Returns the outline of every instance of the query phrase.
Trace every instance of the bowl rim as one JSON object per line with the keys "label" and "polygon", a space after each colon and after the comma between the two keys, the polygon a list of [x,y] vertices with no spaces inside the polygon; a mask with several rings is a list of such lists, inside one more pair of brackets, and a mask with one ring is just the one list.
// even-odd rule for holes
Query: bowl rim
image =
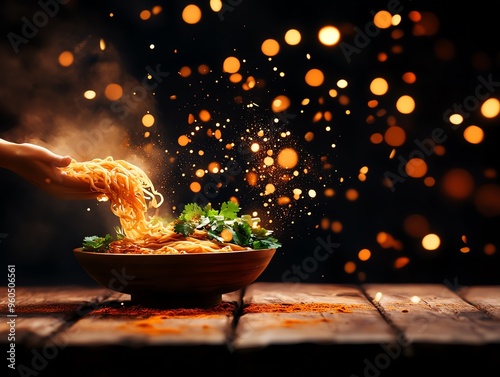
{"label": "bowl rim", "polygon": [[90,251],[83,250],[82,246],[73,249],[73,253],[79,253],[87,255],[112,256],[142,257],[149,257],[156,256],[154,257],[163,256],[170,256],[168,257],[180,256],[184,257],[188,256],[215,255],[243,254],[253,252],[276,251],[276,248],[256,249],[251,249],[228,251],[218,251],[202,253],[193,253],[165,254],[144,254],[122,253],[109,253]]}

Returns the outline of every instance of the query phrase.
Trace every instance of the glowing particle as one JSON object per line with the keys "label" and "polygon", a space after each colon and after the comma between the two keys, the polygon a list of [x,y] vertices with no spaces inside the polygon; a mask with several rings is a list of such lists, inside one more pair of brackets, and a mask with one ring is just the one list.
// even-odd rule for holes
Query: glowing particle
{"label": "glowing particle", "polygon": [[489,98],[482,104],[481,109],[481,113],[484,117],[489,118],[497,117],[500,112],[500,102],[498,99],[494,98]]}
{"label": "glowing particle", "polygon": [[331,46],[335,45],[339,42],[341,34],[340,33],[339,29],[334,26],[324,26],[319,30],[318,34],[318,38],[321,43],[326,46]]}
{"label": "glowing particle", "polygon": [[240,68],[241,64],[238,58],[234,57],[235,56],[230,56],[225,59],[223,63],[223,72],[231,73],[236,73]]}
{"label": "glowing particle", "polygon": [[438,235],[431,233],[423,237],[422,242],[422,246],[427,250],[436,250],[440,245],[440,239]]}
{"label": "glowing particle", "polygon": [[219,12],[222,9],[223,5],[222,1],[220,0],[210,0],[210,6],[211,10],[215,12]]}
{"label": "glowing particle", "polygon": [[64,67],[67,67],[73,64],[74,60],[74,56],[73,55],[70,51],[64,51],[59,55],[58,60],[60,65]]}
{"label": "glowing particle", "polygon": [[180,135],[178,139],[178,144],[181,146],[186,146],[191,140],[185,135]]}
{"label": "glowing particle", "polygon": [[405,257],[398,257],[394,262],[394,267],[397,269],[403,268],[405,266],[410,262],[409,258]]}
{"label": "glowing particle", "polygon": [[287,96],[283,95],[279,95],[273,99],[271,106],[273,112],[277,113],[282,112],[286,110],[290,107],[290,100]]}
{"label": "glowing particle", "polygon": [[392,23],[392,16],[390,12],[383,10],[377,12],[374,16],[373,23],[374,21],[375,26],[376,26],[381,29],[386,29],[390,27]]}
{"label": "glowing particle", "polygon": [[313,87],[317,87],[323,84],[324,80],[324,75],[322,71],[318,69],[314,68],[308,71],[305,76],[305,82],[309,85]]}
{"label": "glowing particle", "polygon": [[277,157],[277,161],[278,165],[286,169],[290,169],[296,166],[298,162],[299,157],[296,151],[292,148],[284,148],[278,153]]}
{"label": "glowing particle", "polygon": [[313,198],[317,196],[317,194],[315,190],[311,189],[308,192],[309,197]]}
{"label": "glowing particle", "polygon": [[256,152],[258,152],[260,148],[260,145],[257,143],[252,143],[250,147],[250,150],[255,153]]}
{"label": "glowing particle", "polygon": [[411,302],[416,304],[420,302],[421,300],[422,299],[418,296],[412,296],[410,299]]}
{"label": "glowing particle", "polygon": [[106,44],[104,40],[104,39],[101,38],[99,42],[100,48],[103,52],[106,48]]}
{"label": "glowing particle", "polygon": [[155,45],[154,44],[150,44],[149,48],[152,49],[156,48],[155,47]]}
{"label": "glowing particle", "polygon": [[337,81],[337,85],[338,87],[343,89],[347,87],[348,85],[348,84],[347,80],[343,79],[341,79]]}
{"label": "glowing particle", "polygon": [[409,176],[415,178],[420,178],[424,176],[427,172],[428,169],[427,164],[423,159],[419,158],[412,158],[406,163],[405,167],[405,171],[408,175]]}
{"label": "glowing particle", "polygon": [[271,57],[277,55],[280,50],[280,46],[278,42],[276,40],[272,39],[267,39],[262,43],[261,48],[262,53],[267,56]]}
{"label": "glowing particle", "polygon": [[484,131],[479,127],[474,125],[470,125],[472,126],[469,126],[464,130],[463,135],[465,140],[472,144],[478,144],[482,142],[484,138]]}
{"label": "glowing particle", "polygon": [[346,273],[351,274],[355,272],[356,268],[356,264],[354,262],[350,261],[344,264],[344,270]]}
{"label": "glowing particle", "polygon": [[201,184],[198,182],[192,182],[189,187],[192,192],[196,193],[201,191]]}
{"label": "glowing particle", "polygon": [[358,253],[358,258],[362,261],[367,261],[371,256],[371,251],[369,249],[363,248],[365,249],[361,249]]}
{"label": "glowing particle", "polygon": [[406,133],[403,128],[402,128],[398,126],[391,126],[385,131],[384,135],[384,139],[387,144],[391,146],[395,147],[403,145],[406,139]]}
{"label": "glowing particle", "polygon": [[200,120],[204,122],[206,122],[210,121],[211,117],[210,112],[207,110],[201,110],[199,113]]}
{"label": "glowing particle", "polygon": [[446,172],[443,176],[441,180],[441,187],[445,195],[446,195],[453,199],[458,200],[463,200],[469,197],[472,193],[475,187],[475,183],[472,174],[466,170],[462,168],[453,168]]}
{"label": "glowing particle", "polygon": [[373,79],[371,83],[370,84],[370,90],[374,95],[378,95],[380,96],[385,94],[388,90],[388,84],[386,80],[382,78],[378,77],[378,78]]}
{"label": "glowing particle", "polygon": [[139,15],[140,19],[143,20],[148,20],[151,16],[151,12],[148,10],[142,10]]}
{"label": "glowing particle", "polygon": [[376,302],[380,302],[383,296],[382,291],[381,293],[380,291],[376,293],[373,300]]}
{"label": "glowing particle", "polygon": [[115,83],[111,83],[106,86],[104,94],[110,101],[116,101],[121,98],[123,94],[123,90],[121,86],[120,85]]}
{"label": "glowing particle", "polygon": [[204,176],[205,175],[205,171],[202,169],[197,169],[195,173],[196,177],[200,178]]}
{"label": "glowing particle", "polygon": [[142,124],[146,127],[150,127],[154,125],[155,120],[154,116],[151,114],[145,114],[142,118]]}
{"label": "glowing particle", "polygon": [[189,4],[183,9],[182,14],[182,20],[188,24],[194,24],[198,23],[201,19],[202,18],[202,14],[201,10],[197,5],[193,4]]}
{"label": "glowing particle", "polygon": [[403,114],[409,114],[413,112],[415,108],[415,102],[413,98],[411,96],[407,95],[403,95],[398,99],[396,103],[396,107],[399,112]]}
{"label": "glowing particle", "polygon": [[269,183],[270,184],[266,184],[265,189],[265,190],[264,194],[267,195],[271,194],[275,192],[276,188],[273,184]]}
{"label": "glowing particle", "polygon": [[83,95],[85,99],[91,100],[95,98],[96,96],[96,92],[92,90],[88,90],[86,91],[85,91]]}
{"label": "glowing particle", "polygon": [[301,39],[301,35],[299,31],[295,29],[289,29],[285,34],[284,38],[286,43],[289,45],[297,45],[300,43]]}

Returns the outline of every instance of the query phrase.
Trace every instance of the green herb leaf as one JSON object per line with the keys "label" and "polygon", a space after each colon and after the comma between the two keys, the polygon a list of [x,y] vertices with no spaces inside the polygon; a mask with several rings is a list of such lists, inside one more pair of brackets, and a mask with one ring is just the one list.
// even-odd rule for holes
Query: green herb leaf
{"label": "green herb leaf", "polygon": [[109,234],[104,237],[94,236],[90,236],[84,237],[82,245],[82,249],[86,251],[101,252],[105,251],[109,249],[109,244],[113,241],[113,237]]}

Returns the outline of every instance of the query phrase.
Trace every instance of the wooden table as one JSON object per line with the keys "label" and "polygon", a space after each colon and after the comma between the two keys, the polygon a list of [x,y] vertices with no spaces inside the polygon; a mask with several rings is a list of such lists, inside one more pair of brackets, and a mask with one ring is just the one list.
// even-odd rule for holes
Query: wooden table
{"label": "wooden table", "polygon": [[16,288],[15,309],[9,314],[6,296],[0,302],[3,320],[0,326],[3,355],[1,369],[10,372],[5,356],[11,347],[7,337],[15,331],[15,364],[18,369],[13,375],[32,376],[112,376],[144,376],[159,372],[166,376],[174,373],[184,376],[208,374],[219,376],[360,376],[445,375],[472,370],[474,376],[481,374],[498,375],[500,368],[500,286],[481,286],[459,287],[431,284],[393,284],[331,285],[257,282],[242,291],[224,294],[222,303],[216,307],[200,309],[172,309],[148,308],[132,305],[129,296],[96,287],[20,287]]}

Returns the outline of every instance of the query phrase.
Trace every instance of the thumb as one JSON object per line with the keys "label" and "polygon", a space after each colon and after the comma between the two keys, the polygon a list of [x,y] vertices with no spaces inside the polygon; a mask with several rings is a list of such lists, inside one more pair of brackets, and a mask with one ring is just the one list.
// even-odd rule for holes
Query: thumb
{"label": "thumb", "polygon": [[52,164],[55,167],[65,167],[69,165],[71,163],[72,159],[70,156],[57,156],[59,157],[55,158]]}

